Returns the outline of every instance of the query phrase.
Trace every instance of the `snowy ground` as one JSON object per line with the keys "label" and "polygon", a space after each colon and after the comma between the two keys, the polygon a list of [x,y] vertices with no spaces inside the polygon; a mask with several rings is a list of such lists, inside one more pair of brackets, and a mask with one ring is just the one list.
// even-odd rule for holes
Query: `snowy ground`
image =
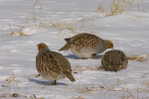
{"label": "snowy ground", "polygon": [[[109,72],[93,70],[87,69],[74,74],[77,80],[76,82],[72,83],[67,79],[59,80],[59,86],[51,86],[46,84],[48,83],[40,78],[36,78],[32,75],[37,74],[35,67],[35,57],[37,53],[36,44],[40,42],[46,42],[49,46],[51,50],[58,51],[59,48],[63,46],[65,42],[63,39],[70,36],[74,35],[80,32],[88,32],[93,33],[103,38],[114,40],[115,48],[123,50],[128,56],[135,55],[145,55],[149,54],[149,0],[144,0],[141,4],[140,10],[136,10],[135,6],[130,10],[119,15],[113,16],[109,16],[105,17],[101,14],[96,12],[96,9],[100,3],[107,4],[111,1],[109,0],[42,0],[38,0],[38,3],[35,3],[31,0],[0,0],[0,68],[0,99],[34,99],[32,95],[36,95],[36,97],[41,97],[41,99],[109,99],[149,99],[149,61],[140,62],[134,61],[130,61],[127,70],[123,70],[117,73],[113,72]],[[100,59],[89,59],[85,60],[77,59],[69,52],[60,52],[68,58],[71,63],[73,68],[77,67],[79,68],[84,67],[93,68],[100,65]],[[17,36],[11,35],[12,31],[17,33],[20,32],[27,33],[28,36]],[[11,94],[13,93],[17,93],[20,95],[17,97],[12,97]]]}

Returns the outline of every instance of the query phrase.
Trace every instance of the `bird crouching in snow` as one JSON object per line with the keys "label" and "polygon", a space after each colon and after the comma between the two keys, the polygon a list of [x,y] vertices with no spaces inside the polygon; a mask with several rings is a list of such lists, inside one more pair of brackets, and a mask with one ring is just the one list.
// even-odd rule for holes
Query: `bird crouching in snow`
{"label": "bird crouching in snow", "polygon": [[56,81],[58,80],[66,77],[67,78],[71,81],[73,81],[71,82],[75,81],[75,79],[72,74],[71,66],[69,62],[64,56],[59,53],[49,50],[48,46],[44,43],[40,43],[37,45],[38,53],[36,57],[36,68],[40,75],[42,77],[47,80],[51,80],[55,81],[51,84],[55,85],[57,84]]}
{"label": "bird crouching in snow", "polygon": [[126,69],[128,65],[128,62],[131,61],[136,61],[143,62],[148,60],[148,59],[147,55],[143,55],[131,56],[127,56],[123,51],[116,49],[112,49],[114,50],[110,50],[105,53],[102,57],[101,62],[102,66],[100,67],[99,68],[99,69],[103,69],[107,71],[118,71],[124,69]]}
{"label": "bird crouching in snow", "polygon": [[80,58],[94,58],[98,53],[102,53],[103,52],[107,49],[109,48],[113,48],[114,45],[113,45],[112,41],[108,40],[105,40],[95,35],[87,33],[82,33],[78,34],[69,38],[65,38],[66,43],[63,47],[58,50],[60,51],[71,50],[73,54],[79,57]]}
{"label": "bird crouching in snow", "polygon": [[114,72],[124,69],[126,69],[128,64],[128,59],[124,52],[120,50],[115,49],[113,50],[107,51],[102,57],[101,62],[102,66],[100,68],[104,69],[106,71],[116,71]]}

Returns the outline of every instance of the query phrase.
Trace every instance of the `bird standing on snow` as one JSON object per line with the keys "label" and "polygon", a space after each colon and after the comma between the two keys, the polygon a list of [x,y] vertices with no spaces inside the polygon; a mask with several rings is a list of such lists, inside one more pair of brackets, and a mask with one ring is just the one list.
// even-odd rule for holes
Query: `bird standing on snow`
{"label": "bird standing on snow", "polygon": [[41,43],[37,45],[38,51],[38,53],[36,57],[36,68],[38,72],[39,72],[42,77],[48,80],[54,80],[54,82],[52,84],[56,85],[56,80],[57,80],[67,77],[69,80],[74,81],[75,81],[75,78],[73,77],[71,67],[69,61],[63,56],[59,53],[52,51],[50,51],[48,47],[45,43]]}
{"label": "bird standing on snow", "polygon": [[98,54],[96,53],[101,53],[105,51],[105,50],[109,48],[113,48],[113,45],[112,41],[108,40],[101,39],[101,38],[95,35],[87,33],[81,33],[79,34],[74,36],[70,38],[65,38],[66,42],[66,44],[60,49],[59,50],[59,51],[68,50],[70,49],[75,55],[81,58],[92,58]]}

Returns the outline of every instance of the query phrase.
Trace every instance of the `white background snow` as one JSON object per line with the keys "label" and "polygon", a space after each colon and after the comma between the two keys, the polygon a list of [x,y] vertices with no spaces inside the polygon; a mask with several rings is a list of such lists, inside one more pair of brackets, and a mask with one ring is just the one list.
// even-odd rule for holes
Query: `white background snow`
{"label": "white background snow", "polygon": [[[78,33],[83,32],[87,32],[95,34],[105,39],[113,40],[116,49],[120,49],[124,51],[128,56],[135,55],[145,55],[149,54],[149,0],[144,0],[139,4],[140,8],[138,9],[135,5],[131,8],[125,12],[119,15],[111,16],[106,16],[106,17],[101,14],[96,12],[96,8],[100,5],[105,6],[103,7],[108,8],[111,3],[111,0],[37,0],[37,2],[34,0],[0,0],[0,99],[15,99],[15,97],[12,97],[8,94],[17,93],[20,95],[16,99],[33,99],[32,96],[36,94],[36,97],[43,97],[46,99],[149,99],[149,61],[147,60],[143,62],[129,61],[128,69],[117,72],[109,72],[93,70],[87,70],[81,71],[75,74],[74,75],[77,81],[73,83],[66,79],[59,80],[59,85],[55,86],[47,85],[47,81],[45,81],[41,78],[36,78],[32,75],[37,74],[35,66],[35,59],[37,52],[36,45],[40,42],[46,42],[51,50],[58,51],[65,43],[64,38],[69,37]],[[70,60],[72,68],[79,67],[95,67],[100,66],[100,59],[90,59],[84,60],[78,59],[73,56],[71,52],[60,52]],[[20,31],[27,34],[27,36],[20,36],[10,35],[10,33],[15,32],[20,32]]]}

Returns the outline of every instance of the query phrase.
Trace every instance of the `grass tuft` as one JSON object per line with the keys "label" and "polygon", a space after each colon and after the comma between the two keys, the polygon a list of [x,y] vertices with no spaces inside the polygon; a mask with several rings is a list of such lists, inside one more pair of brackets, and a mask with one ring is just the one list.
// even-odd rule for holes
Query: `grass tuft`
{"label": "grass tuft", "polygon": [[116,15],[121,14],[127,10],[129,8],[130,8],[135,4],[140,1],[142,0],[113,0],[111,5],[110,12],[107,13],[104,8],[103,8],[99,6],[96,10],[98,12],[104,13],[103,12],[105,13],[105,16],[112,16]]}

